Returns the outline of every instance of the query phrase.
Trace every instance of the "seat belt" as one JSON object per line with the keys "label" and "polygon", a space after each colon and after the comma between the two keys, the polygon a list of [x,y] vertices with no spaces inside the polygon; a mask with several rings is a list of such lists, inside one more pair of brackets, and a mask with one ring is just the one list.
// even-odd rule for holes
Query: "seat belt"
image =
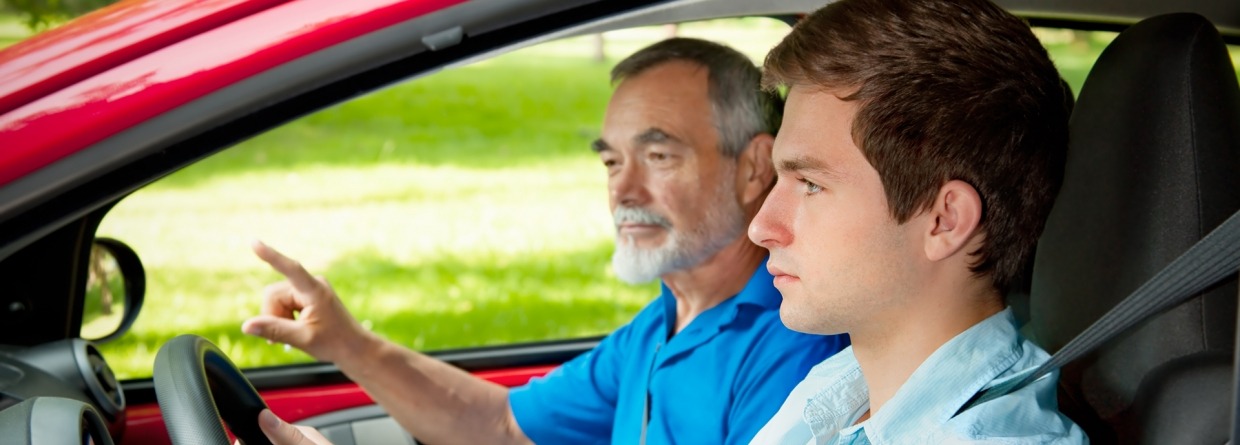
{"label": "seat belt", "polygon": [[1240,268],[1240,211],[1238,211],[1170,263],[1052,356],[1049,360],[1021,379],[1016,379],[979,391],[962,406],[953,417],[975,406],[1016,391],[1057,369],[1091,352],[1106,342],[1149,318],[1177,305],[1227,277],[1235,275]]}

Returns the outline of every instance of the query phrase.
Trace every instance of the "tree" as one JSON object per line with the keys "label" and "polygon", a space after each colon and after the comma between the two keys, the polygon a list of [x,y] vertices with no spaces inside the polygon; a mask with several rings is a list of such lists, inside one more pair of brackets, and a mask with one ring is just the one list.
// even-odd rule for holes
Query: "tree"
{"label": "tree", "polygon": [[43,29],[53,24],[67,20],[116,2],[118,0],[0,0],[0,9],[16,14],[24,19],[25,24],[33,30]]}

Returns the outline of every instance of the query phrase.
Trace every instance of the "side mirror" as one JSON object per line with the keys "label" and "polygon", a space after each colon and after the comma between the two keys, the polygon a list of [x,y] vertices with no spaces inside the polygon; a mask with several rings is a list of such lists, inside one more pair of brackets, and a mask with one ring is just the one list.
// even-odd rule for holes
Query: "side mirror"
{"label": "side mirror", "polygon": [[144,300],[145,288],[145,272],[137,254],[123,242],[109,238],[96,238],[92,246],[88,267],[88,275],[80,334],[82,338],[101,343],[113,340],[126,333],[136,319]]}

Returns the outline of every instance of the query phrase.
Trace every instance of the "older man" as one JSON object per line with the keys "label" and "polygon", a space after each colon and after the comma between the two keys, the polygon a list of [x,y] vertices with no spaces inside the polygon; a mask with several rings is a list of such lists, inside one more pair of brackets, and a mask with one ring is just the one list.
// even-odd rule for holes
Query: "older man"
{"label": "older man", "polygon": [[942,443],[1067,444],[1087,441],[1079,428],[1057,411],[1054,376],[973,407],[967,403],[978,391],[1023,377],[1048,359],[1048,354],[1021,336],[1003,295],[1027,282],[1033,252],[1063,175],[1071,97],[1045,50],[1025,23],[986,0],[839,0],[805,18],[766,58],[768,84],[790,85],[786,115],[773,151],[779,181],[750,227],[751,240],[770,249],[769,269],[785,298],[780,315],[789,327],[806,333],[850,333],[854,346],[818,365],[753,441],[762,444],[869,444]]}
{"label": "older man", "polygon": [[[243,331],[301,348],[320,360],[334,362],[409,431],[431,443],[746,443],[775,411],[783,397],[805,375],[810,366],[846,346],[846,337],[818,337],[791,332],[780,323],[777,310],[781,300],[764,265],[767,252],[749,241],[744,231],[774,183],[770,151],[779,119],[780,99],[759,89],[760,72],[744,55],[721,45],[694,39],[669,39],[639,51],[614,67],[611,79],[618,84],[606,112],[602,135],[593,145],[607,170],[611,205],[617,230],[614,268],[619,278],[633,283],[663,278],[662,294],[627,325],[608,336],[596,348],[523,387],[510,390],[475,378],[459,369],[380,339],[357,325],[325,282],[312,278],[297,263],[264,246],[256,246],[256,253],[289,279],[269,290],[262,314],[244,323]],[[260,423],[278,444],[297,439],[298,432],[265,412]]]}

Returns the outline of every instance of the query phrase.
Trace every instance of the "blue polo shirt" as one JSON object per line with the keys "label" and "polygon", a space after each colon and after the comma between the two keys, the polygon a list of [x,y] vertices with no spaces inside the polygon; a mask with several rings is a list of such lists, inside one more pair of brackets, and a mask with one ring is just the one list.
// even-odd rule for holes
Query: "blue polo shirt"
{"label": "blue polo shirt", "polygon": [[821,336],[796,333],[784,327],[778,316],[781,297],[763,263],[739,294],[700,314],[680,332],[671,337],[676,317],[676,301],[665,284],[659,297],[646,307],[630,322],[602,340],[597,347],[545,375],[510,391],[509,402],[515,417],[524,434],[538,444],[640,443],[648,400],[649,418],[646,430],[646,444],[746,444],[766,422],[812,366],[849,345],[847,336]]}

